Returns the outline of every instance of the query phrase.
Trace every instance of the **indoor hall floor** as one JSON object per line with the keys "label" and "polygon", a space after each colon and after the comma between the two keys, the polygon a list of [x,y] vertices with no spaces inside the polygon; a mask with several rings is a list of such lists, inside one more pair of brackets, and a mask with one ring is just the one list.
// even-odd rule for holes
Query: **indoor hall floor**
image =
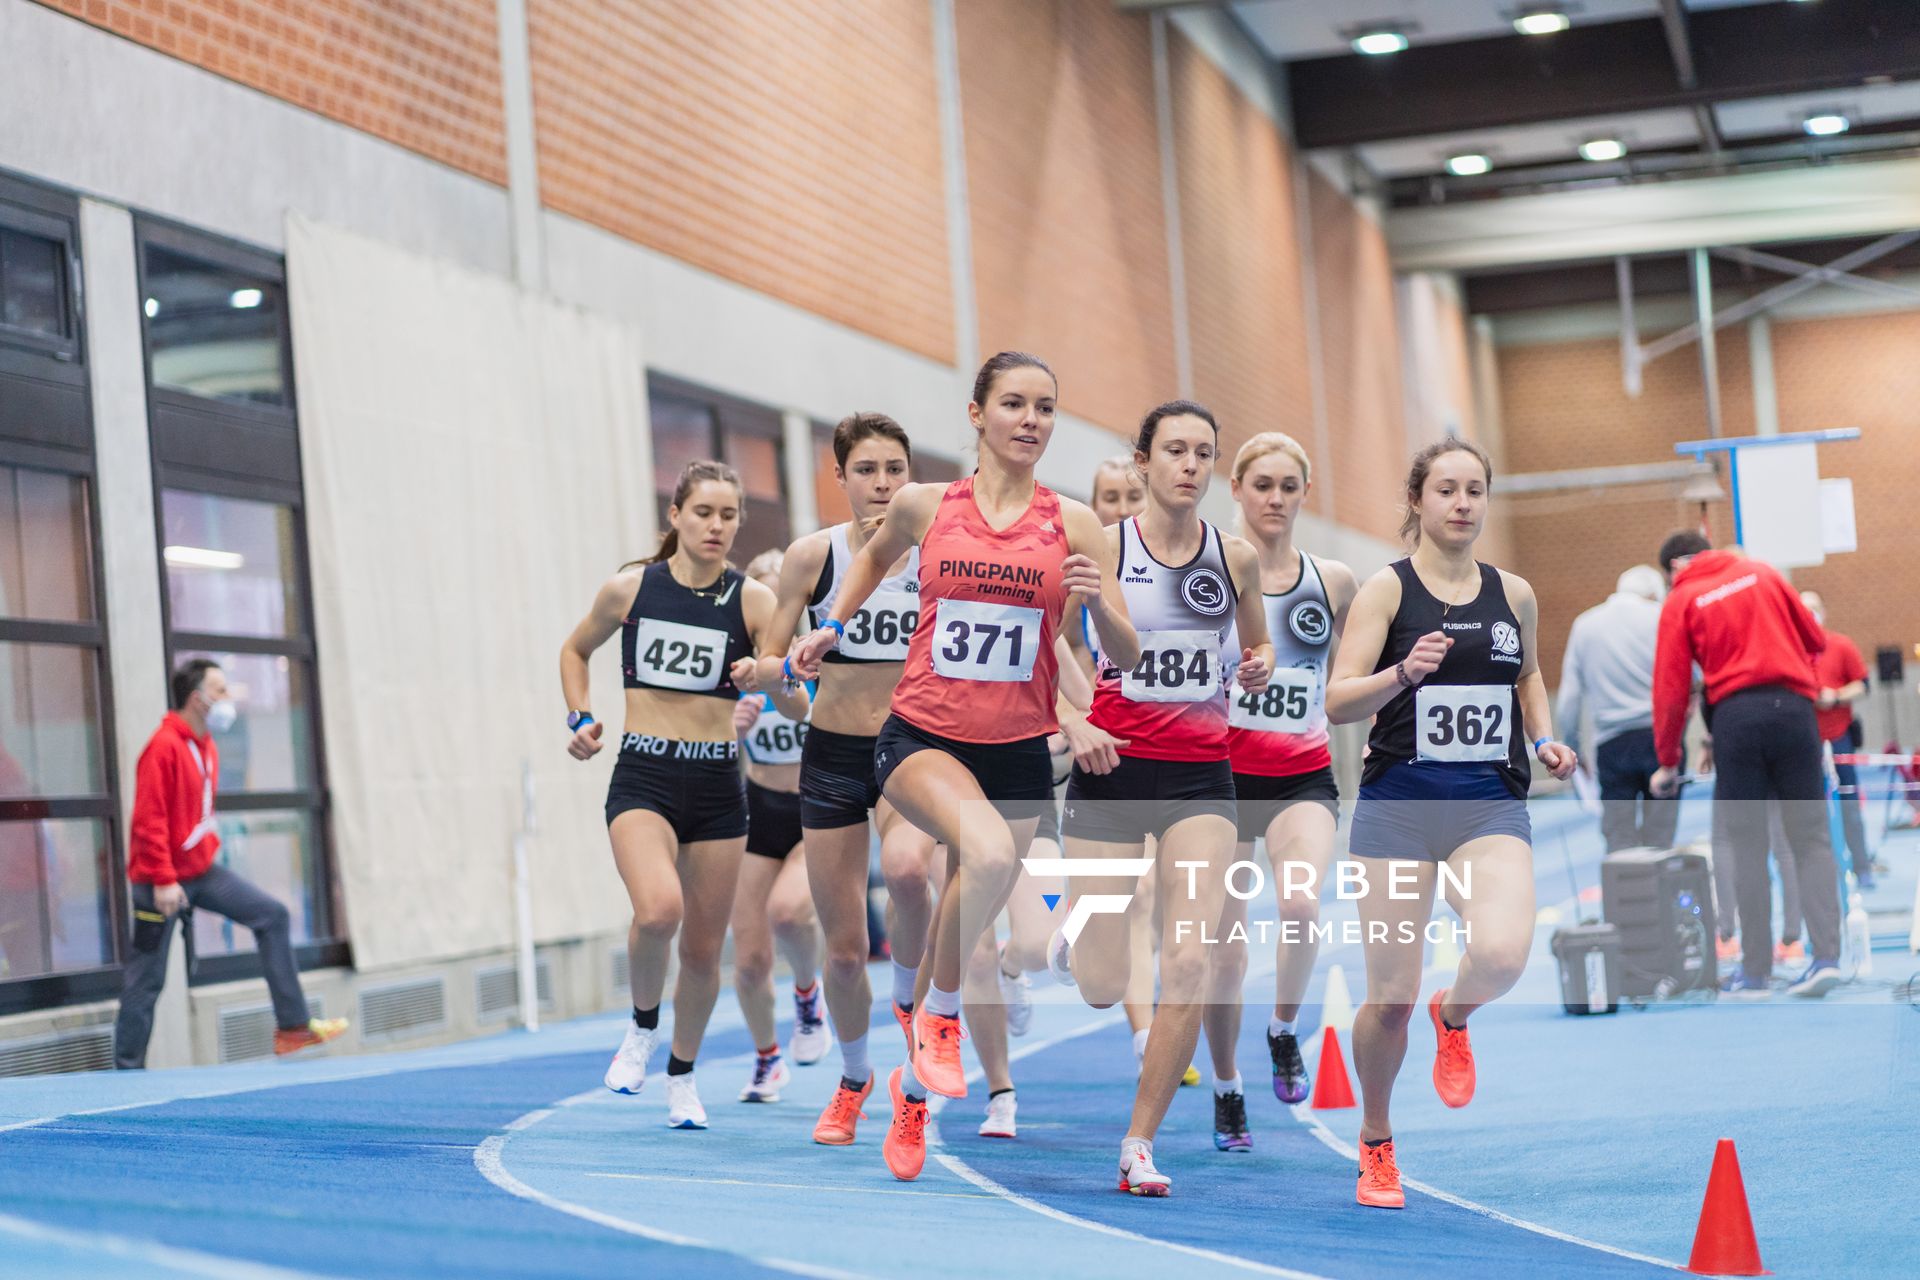
{"label": "indoor hall floor", "polygon": [[[861,1275],[1109,1277],[1113,1275],[1494,1276],[1640,1275],[1685,1265],[1717,1138],[1736,1139],[1764,1262],[1777,1276],[1920,1275],[1909,1206],[1920,1201],[1920,1164],[1902,1154],[1920,1094],[1920,1012],[1889,993],[1920,960],[1892,947],[1876,954],[1877,978],[1817,1003],[1673,1004],[1586,1019],[1562,1014],[1547,936],[1597,882],[1598,832],[1563,799],[1534,802],[1541,924],[1521,988],[1473,1020],[1480,1090],[1468,1109],[1448,1111],[1431,1090],[1432,1032],[1417,1018],[1396,1101],[1396,1139],[1410,1200],[1403,1213],[1362,1210],[1352,1203],[1357,1112],[1284,1108],[1267,1089],[1262,1033],[1272,957],[1255,957],[1239,1055],[1256,1147],[1246,1155],[1213,1150],[1209,1089],[1181,1089],[1155,1149],[1174,1195],[1154,1202],[1115,1193],[1112,1168],[1132,1095],[1133,1065],[1124,1021],[1042,981],[1031,1034],[1014,1042],[1021,1136],[1011,1142],[976,1137],[984,1089],[942,1107],[923,1177],[896,1183],[879,1158],[888,1108],[883,1083],[853,1148],[817,1148],[808,1135],[835,1079],[833,1058],[803,1070],[777,1105],[736,1104],[751,1052],[731,997],[723,996],[699,1066],[710,1131],[668,1131],[657,1083],[636,1099],[606,1093],[599,1078],[621,1028],[612,1016],[427,1051],[135,1074],[0,1081],[0,1275],[74,1277],[127,1273],[232,1277],[322,1276]],[[1912,885],[1920,836],[1895,834],[1884,848],[1896,882]],[[885,1010],[873,1026],[874,1063],[884,1076],[903,1054]],[[1357,999],[1363,987],[1357,948],[1327,948],[1320,968],[1340,965]],[[1704,796],[1686,808],[1682,836],[1705,826]]]}

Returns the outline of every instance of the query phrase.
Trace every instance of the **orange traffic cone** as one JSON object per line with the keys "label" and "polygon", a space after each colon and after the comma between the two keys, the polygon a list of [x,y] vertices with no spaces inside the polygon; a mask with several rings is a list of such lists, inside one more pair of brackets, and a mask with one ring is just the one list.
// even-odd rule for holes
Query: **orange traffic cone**
{"label": "orange traffic cone", "polygon": [[1353,1108],[1356,1102],[1339,1045],[1337,1030],[1330,1026],[1323,1028],[1321,1053],[1310,1103],[1312,1108],[1317,1110]]}
{"label": "orange traffic cone", "polygon": [[1764,1268],[1759,1252],[1733,1141],[1723,1137],[1718,1143],[1687,1270],[1706,1275],[1756,1276],[1772,1274]]}

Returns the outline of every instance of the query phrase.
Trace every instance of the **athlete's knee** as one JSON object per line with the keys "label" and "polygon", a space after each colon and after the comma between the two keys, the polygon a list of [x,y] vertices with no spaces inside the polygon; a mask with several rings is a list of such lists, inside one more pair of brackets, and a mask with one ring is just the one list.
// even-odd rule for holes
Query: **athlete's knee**
{"label": "athlete's knee", "polygon": [[1031,973],[1046,967],[1045,938],[1029,941],[1016,936],[1008,940],[1005,951],[1005,964],[1008,969]]}
{"label": "athlete's knee", "polygon": [[1413,1019],[1413,1002],[1409,1000],[1374,1000],[1370,997],[1363,1009],[1387,1031],[1404,1031]]}
{"label": "athlete's knee", "polygon": [[758,987],[770,982],[774,965],[773,947],[756,944],[741,947],[736,939],[734,962],[736,984],[742,987]]}
{"label": "athlete's knee", "polygon": [[1017,856],[1012,835],[1003,825],[993,824],[997,829],[983,830],[972,837],[962,847],[962,863],[968,874],[1005,887],[1018,872]]}
{"label": "athlete's knee", "polygon": [[670,896],[666,895],[636,906],[633,919],[633,931],[644,938],[658,942],[670,939],[680,927],[683,914],[682,901],[677,893]]}
{"label": "athlete's knee", "polygon": [[1209,962],[1207,953],[1211,948],[1193,943],[1169,948],[1163,946],[1160,962],[1160,988],[1162,1002],[1193,1003],[1201,997],[1207,977]]}
{"label": "athlete's knee", "polygon": [[882,876],[891,899],[897,902],[924,902],[929,891],[929,874],[925,860],[918,857],[912,849],[899,849],[889,852],[883,849],[882,858]]}
{"label": "athlete's knee", "polygon": [[810,900],[802,897],[788,900],[774,899],[769,905],[769,923],[774,932],[783,937],[789,937],[810,931],[816,926],[816,917]]}
{"label": "athlete's knee", "polygon": [[1503,992],[1509,989],[1518,981],[1525,969],[1528,953],[1527,941],[1516,938],[1491,940],[1478,944],[1469,944],[1468,951],[1476,979]]}
{"label": "athlete's knee", "polygon": [[829,938],[826,950],[825,964],[827,975],[837,986],[847,982],[856,981],[864,974],[869,956],[869,946],[862,929],[859,937],[837,937]]}
{"label": "athlete's knee", "polygon": [[[1279,918],[1282,925],[1283,939],[1289,933],[1296,933],[1304,939],[1306,929],[1318,921],[1320,915],[1318,898],[1306,893],[1295,893],[1279,898]],[[1286,926],[1290,924],[1294,927],[1289,930]]]}
{"label": "athlete's knee", "polygon": [[679,943],[679,954],[683,970],[702,972],[717,972],[724,948],[724,936],[696,936],[694,931],[682,930]]}
{"label": "athlete's knee", "polygon": [[248,923],[249,929],[259,934],[267,934],[289,930],[291,925],[291,915],[289,909],[277,899],[268,899],[252,916]]}
{"label": "athlete's knee", "polygon": [[1206,948],[1208,952],[1207,961],[1209,980],[1215,987],[1228,986],[1237,987],[1246,974],[1249,964],[1246,945],[1239,943],[1222,943]]}

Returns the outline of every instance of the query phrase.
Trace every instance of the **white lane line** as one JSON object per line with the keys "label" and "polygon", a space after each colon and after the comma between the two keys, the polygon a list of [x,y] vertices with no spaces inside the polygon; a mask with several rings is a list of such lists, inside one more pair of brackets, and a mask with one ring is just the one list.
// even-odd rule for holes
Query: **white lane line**
{"label": "white lane line", "polygon": [[[944,1150],[935,1150],[934,1158],[958,1177],[1013,1204],[1050,1219],[1112,1237],[1158,1247],[1220,1265],[1289,1280],[1326,1280],[1312,1273],[1288,1269],[1221,1252],[1162,1239],[1074,1215],[1013,1191]],[[1072,1030],[1021,1047],[1009,1053],[1009,1064],[1117,1024],[1125,1015],[1125,1008],[1117,1007]],[[929,1098],[930,1120],[928,1132],[929,1148],[943,1147],[937,1120],[949,1099],[935,1094]],[[966,1076],[969,1083],[978,1083],[984,1076],[984,1069],[977,1067]],[[1248,973],[1248,980],[1272,976],[1271,968]]]}
{"label": "white lane line", "polygon": [[[502,1132],[489,1136],[472,1151],[475,1169],[495,1186],[513,1196],[616,1231],[657,1242],[721,1253],[787,1273],[829,1280],[869,1280],[862,1274],[791,1260],[750,1253],[696,1237],[649,1227],[635,1221],[567,1201],[523,1183],[504,1168],[503,1153],[511,1134],[524,1131],[551,1117],[556,1110],[610,1094],[605,1088],[586,1091],[524,1115],[509,1123]],[[749,1053],[704,1063],[708,1066],[750,1062],[756,1055]]]}
{"label": "white lane line", "polygon": [[610,1229],[656,1242],[723,1253],[773,1269],[823,1280],[866,1280],[859,1274],[800,1262],[736,1251],[703,1239],[648,1227],[634,1221],[563,1200],[525,1184],[504,1169],[501,1154],[508,1139],[506,1134],[497,1134],[486,1138],[474,1152],[474,1166],[490,1183],[516,1197]]}
{"label": "white lane line", "polygon": [[819,1183],[789,1183],[758,1180],[639,1174],[620,1172],[588,1172],[585,1176],[592,1178],[752,1187],[759,1189],[787,1189],[814,1192],[891,1195],[940,1198],[993,1199],[992,1195],[958,1192],[940,1192],[901,1188],[858,1186],[838,1186]]}
{"label": "white lane line", "polygon": [[95,1230],[72,1231],[0,1213],[0,1232],[19,1238],[79,1249],[147,1267],[157,1264],[217,1280],[319,1280],[316,1274],[211,1254],[148,1240],[102,1233]]}
{"label": "white lane line", "polygon": [[[1681,1263],[1595,1241],[1512,1215],[1429,1184],[1403,1175],[1401,1185],[1441,1201],[1520,1229],[1578,1246],[1663,1268],[1679,1271],[1687,1270]],[[1338,1136],[1314,1113],[1309,1100],[1291,1106],[1289,1110],[1322,1144],[1349,1161],[1358,1162],[1358,1150]],[[1310,1038],[1306,1056],[1316,1060],[1325,1031],[1318,1031]]]}

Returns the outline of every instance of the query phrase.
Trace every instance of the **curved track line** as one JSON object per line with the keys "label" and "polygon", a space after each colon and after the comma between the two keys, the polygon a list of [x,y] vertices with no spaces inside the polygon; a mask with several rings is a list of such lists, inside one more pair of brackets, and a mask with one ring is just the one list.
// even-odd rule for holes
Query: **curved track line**
{"label": "curved track line", "polygon": [[[1327,1280],[1312,1273],[1291,1270],[1187,1244],[1159,1239],[1142,1233],[1083,1218],[1014,1192],[945,1150],[935,1151],[935,1159],[961,1179],[1040,1216],[1109,1236],[1167,1249],[1190,1257],[1286,1280]],[[1117,1007],[1072,1030],[1023,1046],[1009,1053],[1010,1064],[1116,1024],[1126,1015],[1124,1009]],[[943,1146],[937,1120],[948,1099],[938,1094],[929,1096],[930,1124],[928,1134],[930,1148]],[[984,1079],[984,1069],[977,1067],[965,1077],[971,1084]],[[1270,977],[1271,969],[1249,973],[1248,978]]]}
{"label": "curved track line", "polygon": [[[515,1197],[620,1232],[656,1242],[712,1252],[793,1274],[827,1280],[868,1280],[857,1273],[785,1259],[750,1254],[702,1239],[655,1228],[555,1197],[521,1181],[504,1168],[502,1155],[509,1138],[546,1120],[559,1108],[578,1104],[603,1092],[592,1089],[520,1116],[474,1148],[473,1166],[489,1183]],[[727,1062],[746,1063],[754,1057],[752,1053],[716,1060],[714,1066]]]}
{"label": "curved track line", "polygon": [[[1595,1241],[1518,1217],[1414,1179],[1402,1177],[1403,1186],[1468,1211],[1538,1235],[1623,1258],[1676,1271],[1686,1271],[1684,1264]],[[1359,1151],[1333,1133],[1320,1118],[1311,1111],[1309,1102],[1303,1102],[1290,1107],[1295,1118],[1305,1124],[1313,1135],[1332,1151],[1357,1164]],[[1319,1041],[1322,1034],[1316,1033],[1312,1040]]]}

